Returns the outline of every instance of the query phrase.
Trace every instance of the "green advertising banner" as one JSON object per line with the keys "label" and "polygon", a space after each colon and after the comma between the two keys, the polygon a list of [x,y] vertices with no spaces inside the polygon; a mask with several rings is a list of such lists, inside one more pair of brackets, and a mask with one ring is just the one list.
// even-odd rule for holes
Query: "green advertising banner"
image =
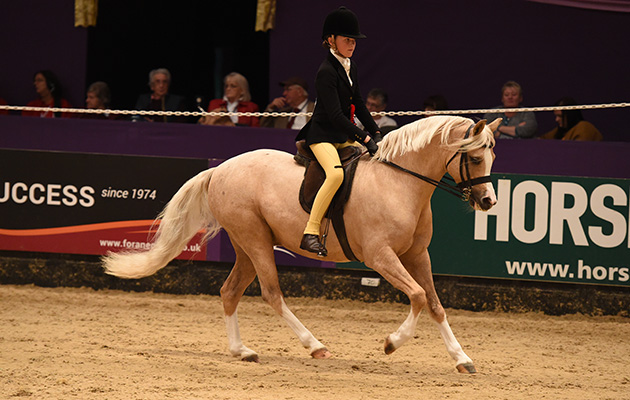
{"label": "green advertising banner", "polygon": [[630,286],[629,190],[630,180],[613,179],[495,174],[492,179],[499,202],[488,212],[472,211],[466,203],[437,190],[432,199],[434,227],[434,236],[429,249],[434,273],[448,275],[622,286]]}

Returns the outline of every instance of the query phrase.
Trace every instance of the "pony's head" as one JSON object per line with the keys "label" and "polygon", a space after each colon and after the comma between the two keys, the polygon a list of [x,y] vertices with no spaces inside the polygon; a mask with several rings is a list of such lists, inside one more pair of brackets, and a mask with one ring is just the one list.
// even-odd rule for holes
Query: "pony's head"
{"label": "pony's head", "polygon": [[433,140],[439,136],[439,143],[447,150],[443,161],[444,171],[447,171],[464,191],[469,191],[469,202],[474,209],[488,211],[496,202],[496,196],[492,184],[489,180],[490,170],[495,157],[493,150],[495,143],[493,132],[501,122],[500,118],[489,124],[484,120],[474,123],[471,119],[455,116],[433,116],[409,124],[389,133],[379,145],[379,149],[375,158],[384,161],[389,161],[408,152],[416,152],[428,146]]}
{"label": "pony's head", "polygon": [[486,211],[496,204],[497,199],[490,177],[491,169],[495,156],[493,149],[495,142],[493,133],[501,122],[501,117],[487,125],[485,119],[474,124],[470,122],[463,137],[448,144],[455,152],[446,165],[447,172],[454,178],[460,188],[469,195],[469,202],[472,209]]}

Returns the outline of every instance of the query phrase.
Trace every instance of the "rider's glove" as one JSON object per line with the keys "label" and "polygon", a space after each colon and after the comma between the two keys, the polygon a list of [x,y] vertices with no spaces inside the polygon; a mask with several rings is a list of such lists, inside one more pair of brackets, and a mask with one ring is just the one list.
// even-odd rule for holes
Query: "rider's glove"
{"label": "rider's glove", "polygon": [[374,156],[374,155],[378,149],[378,146],[374,139],[370,138],[370,140],[366,143],[364,143],[367,148],[370,155],[370,156]]}

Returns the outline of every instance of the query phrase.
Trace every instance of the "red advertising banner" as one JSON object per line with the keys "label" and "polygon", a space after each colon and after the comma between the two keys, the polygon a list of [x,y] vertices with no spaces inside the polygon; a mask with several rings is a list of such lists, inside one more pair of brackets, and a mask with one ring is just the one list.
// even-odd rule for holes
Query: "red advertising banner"
{"label": "red advertising banner", "polygon": [[[5,250],[99,255],[111,251],[146,249],[157,228],[154,219],[182,184],[190,178],[208,167],[208,160],[155,157],[146,157],[12,150],[0,150],[0,250]],[[201,233],[191,241],[178,258],[201,260],[206,260],[206,248],[200,245]]]}

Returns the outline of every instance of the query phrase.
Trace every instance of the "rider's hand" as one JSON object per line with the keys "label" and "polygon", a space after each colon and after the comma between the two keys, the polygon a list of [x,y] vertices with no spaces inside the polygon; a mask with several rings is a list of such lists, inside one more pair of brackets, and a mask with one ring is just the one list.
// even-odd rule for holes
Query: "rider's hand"
{"label": "rider's hand", "polygon": [[370,138],[368,142],[364,143],[367,148],[370,155],[370,156],[374,156],[374,155],[378,149],[378,146],[376,142],[371,138]]}

